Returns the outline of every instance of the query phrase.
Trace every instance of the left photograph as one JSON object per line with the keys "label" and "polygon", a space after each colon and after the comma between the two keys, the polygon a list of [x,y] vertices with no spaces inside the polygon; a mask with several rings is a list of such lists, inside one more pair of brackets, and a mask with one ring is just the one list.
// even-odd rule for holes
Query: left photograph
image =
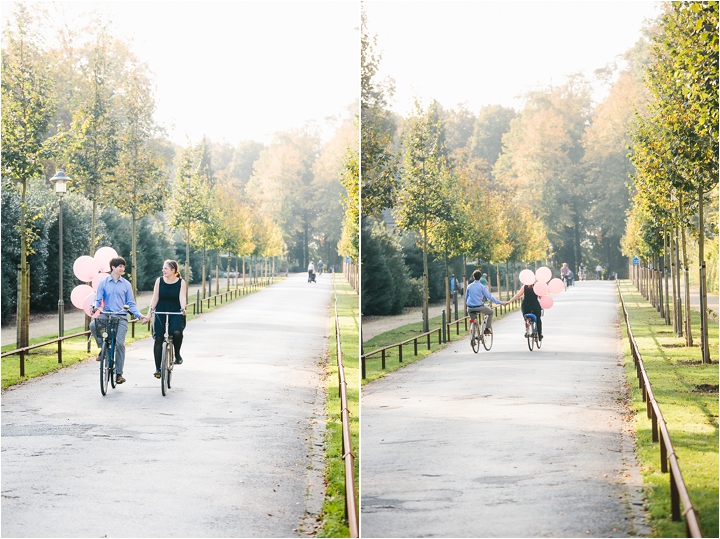
{"label": "left photograph", "polygon": [[58,2],[4,2],[2,12],[2,214],[2,432],[2,537],[359,537],[359,178],[360,2],[159,2]]}

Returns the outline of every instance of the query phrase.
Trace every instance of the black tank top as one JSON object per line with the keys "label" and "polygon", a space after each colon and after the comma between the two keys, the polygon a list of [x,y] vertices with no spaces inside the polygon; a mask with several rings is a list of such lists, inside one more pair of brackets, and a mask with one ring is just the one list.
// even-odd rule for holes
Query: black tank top
{"label": "black tank top", "polygon": [[167,284],[162,277],[159,280],[159,300],[155,310],[162,312],[179,312],[181,308],[179,297],[180,298],[181,283],[182,279],[178,279],[174,284]]}
{"label": "black tank top", "polygon": [[524,293],[521,307],[523,310],[527,309],[540,308],[538,296],[535,292],[533,287],[524,284]]}

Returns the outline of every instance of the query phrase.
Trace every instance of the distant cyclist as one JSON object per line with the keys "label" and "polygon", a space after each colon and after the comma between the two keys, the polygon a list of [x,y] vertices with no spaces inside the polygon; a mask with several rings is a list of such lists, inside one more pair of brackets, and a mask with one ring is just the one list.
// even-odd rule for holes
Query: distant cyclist
{"label": "distant cyclist", "polygon": [[319,260],[317,264],[317,270],[320,275],[323,273],[323,264],[322,260]]}
{"label": "distant cyclist", "polygon": [[483,302],[486,299],[498,305],[506,305],[507,303],[496,299],[492,296],[487,287],[481,283],[482,274],[480,270],[475,270],[472,275],[474,281],[469,284],[465,296],[465,301],[468,311],[479,312],[488,315],[488,319],[485,331],[485,335],[492,333],[492,326],[493,310],[489,307],[485,306]]}

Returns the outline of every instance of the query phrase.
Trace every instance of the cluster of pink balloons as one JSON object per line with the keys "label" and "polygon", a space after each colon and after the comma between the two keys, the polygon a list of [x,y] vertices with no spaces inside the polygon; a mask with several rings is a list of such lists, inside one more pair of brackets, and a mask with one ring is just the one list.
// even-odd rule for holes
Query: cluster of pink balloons
{"label": "cluster of pink balloons", "polygon": [[75,287],[71,293],[71,302],[77,309],[83,309],[88,316],[95,317],[99,316],[100,312],[99,310],[92,314],[91,305],[100,282],[106,278],[109,274],[110,268],[109,264],[111,259],[119,255],[113,248],[105,246],[98,249],[93,257],[86,255],[81,256],[76,259],[73,265],[73,272],[77,278],[85,283],[92,282],[92,286],[85,284],[81,284]]}
{"label": "cluster of pink balloons", "polygon": [[561,293],[564,289],[564,284],[562,280],[558,278],[552,278],[552,272],[549,268],[542,266],[535,272],[529,269],[522,270],[519,275],[520,282],[526,285],[534,285],[534,290],[539,298],[539,303],[543,309],[550,309],[555,301],[547,294],[556,294]]}

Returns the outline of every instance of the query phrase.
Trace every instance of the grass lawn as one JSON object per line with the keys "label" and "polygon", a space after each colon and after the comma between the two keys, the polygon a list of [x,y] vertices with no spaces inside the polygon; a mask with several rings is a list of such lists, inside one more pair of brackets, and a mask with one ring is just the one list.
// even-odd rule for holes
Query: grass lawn
{"label": "grass lawn", "polygon": [[[20,355],[2,357],[2,389],[6,388],[21,382],[68,366],[83,361],[93,359],[97,354],[97,348],[93,338],[90,347],[90,352],[87,351],[88,335],[63,341],[62,349],[63,357],[63,364],[58,364],[57,343],[32,350],[25,355],[25,377],[20,377]],[[127,344],[151,335],[148,325],[143,326],[136,322],[134,339],[131,335],[131,331],[129,327],[125,342]],[[57,338],[57,333],[41,336],[30,340],[30,345],[46,342]],[[223,298],[223,303],[211,301],[211,306],[207,308],[207,301],[203,306],[203,313],[209,312],[227,304]],[[65,336],[83,332],[85,327],[65,329]],[[1,347],[3,353],[15,349],[15,342]],[[187,319],[191,320],[196,316],[202,316],[188,313]],[[241,299],[249,294],[244,294],[235,299],[231,299],[230,302]],[[141,310],[144,315],[149,308]],[[275,282],[285,278],[275,278]]]}
{"label": "grass lawn", "polygon": [[[326,404],[326,494],[323,510],[323,526],[317,536],[324,537],[349,537],[349,531],[345,515],[345,485],[344,462],[342,458],[342,441],[341,406],[338,383],[337,350],[335,334],[334,299],[330,308],[331,320],[328,343],[329,359],[326,369],[328,373],[328,386]],[[355,475],[356,497],[359,492],[359,356],[358,352],[359,338],[359,296],[347,282],[342,274],[334,274],[334,289],[337,295],[337,300],[342,352],[346,380],[352,442],[352,451],[355,458]]]}
{"label": "grass lawn", "polygon": [[[362,380],[362,384],[381,378],[385,373],[397,370],[434,352],[447,346],[448,343],[438,343],[438,336],[436,332],[431,335],[429,350],[427,344],[427,337],[423,337],[418,340],[418,355],[414,356],[414,347],[413,342],[403,345],[402,363],[399,362],[398,347],[386,351],[386,369],[382,370],[381,353],[366,358],[366,379]],[[399,343],[423,333],[422,328],[422,321],[394,329],[376,336],[363,343],[363,353],[368,353],[386,346]],[[457,335],[455,322],[451,327],[450,334],[450,340],[455,341],[465,337],[468,333],[463,322],[459,323],[459,335]],[[515,301],[515,305],[508,305],[502,314],[499,308],[493,320],[499,319],[514,311],[519,307],[520,303]],[[442,316],[429,319],[429,325],[430,329],[436,329],[442,325]]]}
{"label": "grass lawn", "polygon": [[[700,364],[699,312],[692,312],[694,347],[686,348],[684,338],[678,338],[657,311],[634,287],[631,281],[621,281],[620,286],[630,321],[652,388],[668,427],[670,435],[691,500],[697,511],[703,537],[719,537],[718,517],[718,322],[711,319],[709,324],[712,364]],[[632,391],[632,405],[635,412],[635,423],[637,434],[637,452],[644,476],[646,505],[655,537],[686,537],[685,521],[675,522],[671,520],[669,473],[662,473],[660,467],[659,442],[652,443],[651,424],[638,386],[636,372],[626,335],[624,341],[626,371]]]}

